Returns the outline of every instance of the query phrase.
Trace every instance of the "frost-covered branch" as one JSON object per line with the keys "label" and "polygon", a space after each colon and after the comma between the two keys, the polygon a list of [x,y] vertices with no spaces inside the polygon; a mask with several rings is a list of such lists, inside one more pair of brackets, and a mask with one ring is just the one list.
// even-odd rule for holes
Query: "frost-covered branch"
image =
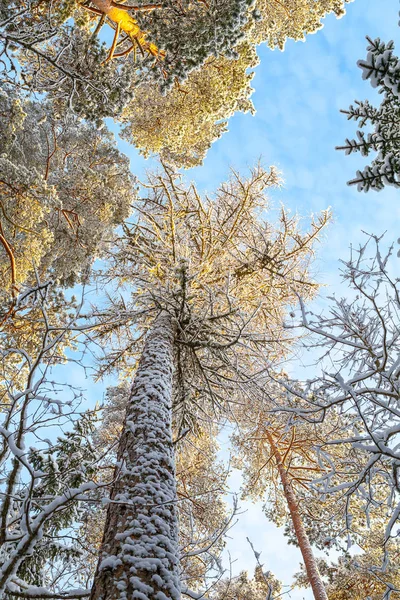
{"label": "frost-covered branch", "polygon": [[385,557],[397,535],[396,527],[400,513],[400,488],[399,484],[400,458],[400,413],[398,407],[400,392],[400,295],[399,280],[391,274],[393,246],[383,255],[381,238],[371,235],[366,243],[357,250],[352,250],[350,259],[343,263],[343,280],[350,287],[345,297],[331,297],[328,311],[320,315],[313,314],[302,302],[300,309],[301,327],[312,335],[306,344],[324,351],[320,363],[321,374],[301,383],[278,377],[274,380],[282,385],[291,403],[279,400],[276,411],[282,410],[314,424],[316,431],[334,419],[335,425],[328,436],[322,435],[315,445],[320,471],[310,484],[326,498],[333,497],[343,508],[343,525],[348,534],[348,542],[351,546],[353,533],[360,530],[360,509],[364,512],[367,523],[373,523],[380,519],[381,549]]}

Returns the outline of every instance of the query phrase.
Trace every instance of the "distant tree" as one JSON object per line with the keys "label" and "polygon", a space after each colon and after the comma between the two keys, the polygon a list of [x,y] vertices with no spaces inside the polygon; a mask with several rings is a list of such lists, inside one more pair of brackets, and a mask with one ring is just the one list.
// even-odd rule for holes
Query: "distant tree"
{"label": "distant tree", "polygon": [[280,325],[287,306],[299,291],[311,296],[317,287],[309,277],[307,267],[316,241],[329,216],[324,213],[304,235],[299,232],[296,219],[289,219],[283,210],[277,229],[257,216],[266,204],[264,190],[277,182],[276,172],[256,168],[247,181],[234,173],[230,181],[220,187],[215,198],[202,200],[194,186],[184,187],[171,169],[165,168],[164,174],[150,176],[137,221],[124,226],[124,235],[116,243],[110,267],[105,276],[120,285],[125,282],[131,285],[131,301],[116,299],[109,309],[99,311],[104,341],[116,349],[108,355],[105,367],[112,368],[138,356],[139,337],[148,331],[128,403],[125,423],[119,446],[115,482],[111,494],[99,563],[92,594],[93,600],[113,593],[120,588],[130,594],[144,590],[150,599],[164,594],[173,599],[180,597],[176,493],[172,424],[178,438],[187,430],[195,431],[203,421],[208,422],[228,407],[231,390],[246,379],[245,359],[258,349],[277,354],[284,351],[285,337]]}
{"label": "distant tree", "polygon": [[216,440],[217,428],[214,426],[207,430],[185,435],[180,442],[175,443],[177,488],[181,569],[181,578],[183,594],[195,590],[203,593],[215,584],[215,580],[219,580],[224,572],[222,552],[225,546],[227,533],[234,524],[238,509],[235,501],[232,509],[228,509],[224,498],[229,491],[227,480],[230,470],[216,457],[219,447]]}
{"label": "distant tree", "polygon": [[322,498],[316,498],[309,486],[322,470],[318,460],[317,447],[325,439],[324,434],[314,425],[310,425],[299,420],[278,416],[275,409],[288,399],[281,399],[282,393],[278,386],[274,387],[269,383],[267,392],[263,393],[261,389],[251,395],[251,401],[238,403],[235,412],[237,431],[232,437],[234,449],[235,463],[243,472],[243,497],[266,501],[264,509],[268,518],[279,526],[286,523],[286,532],[290,534],[291,541],[299,547],[303,558],[307,580],[307,586],[311,586],[315,600],[327,600],[328,598],[313,550],[309,532],[309,522],[314,522],[320,537],[326,537],[319,518],[320,514],[325,513],[326,522],[333,520],[332,511],[326,502],[320,509]]}
{"label": "distant tree", "polygon": [[[346,139],[346,146],[340,146],[336,149],[345,150],[347,155],[356,152],[360,152],[362,156],[368,156],[372,153],[376,153],[375,158],[362,170],[358,170],[356,178],[350,181],[348,185],[357,185],[359,191],[381,190],[386,186],[400,187],[400,59],[394,55],[394,42],[382,43],[379,38],[373,40],[367,37],[369,43],[367,47],[368,53],[366,60],[360,60],[357,64],[362,70],[363,79],[369,79],[372,87],[377,89],[379,93],[383,95],[383,100],[378,108],[374,107],[368,100],[356,102],[355,106],[350,106],[349,111],[342,111],[348,118],[356,121],[359,128],[357,132],[357,139]],[[373,130],[369,132],[364,131],[365,126]]]}
{"label": "distant tree", "polygon": [[[318,565],[325,582],[329,600],[364,600],[368,597],[372,600],[384,600],[398,597],[400,590],[400,582],[398,564],[400,550],[398,540],[394,539],[385,545],[382,535],[373,528],[364,538],[359,551],[355,554],[345,553],[333,562],[323,559],[318,559]],[[296,586],[305,587],[307,582],[303,571],[295,575]],[[382,552],[387,554],[384,566],[382,564]]]}

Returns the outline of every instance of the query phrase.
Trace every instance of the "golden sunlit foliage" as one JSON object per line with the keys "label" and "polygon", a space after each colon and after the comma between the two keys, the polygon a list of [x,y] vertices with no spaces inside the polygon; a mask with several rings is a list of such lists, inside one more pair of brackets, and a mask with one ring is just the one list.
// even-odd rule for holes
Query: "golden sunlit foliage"
{"label": "golden sunlit foliage", "polygon": [[[399,569],[400,547],[398,540],[392,539],[385,543],[381,532],[385,527],[384,519],[381,522],[377,520],[366,534],[354,553],[346,552],[334,562],[323,559],[319,559],[319,569],[325,581],[329,600],[363,600],[367,598],[371,600],[382,600],[390,590],[400,590],[400,573]],[[296,584],[300,587],[308,587],[308,582],[303,571],[295,575]],[[397,593],[392,596],[396,598]]]}
{"label": "golden sunlit foliage", "polygon": [[[227,130],[227,120],[237,111],[254,111],[250,98],[253,69],[257,64],[256,45],[267,42],[270,47],[283,49],[287,39],[302,40],[322,27],[322,20],[329,12],[342,17],[347,0],[257,0],[254,5],[248,0],[224,0],[192,3],[186,0],[177,5],[172,2],[133,5],[112,0],[91,0],[81,4],[70,0],[54,3],[44,0],[37,5],[28,0],[23,19],[19,15],[18,3],[12,3],[5,15],[13,25],[3,38],[13,45],[23,44],[16,55],[30,88],[46,94],[64,110],[73,107],[76,113],[98,122],[105,116],[110,116],[125,123],[125,137],[145,155],[160,153],[163,160],[187,168],[201,163],[212,143]],[[111,27],[113,40],[104,46],[98,41],[103,25]],[[9,79],[14,84],[18,68],[10,68]],[[60,28],[56,37],[52,28],[55,23]],[[36,40],[38,36],[44,42],[40,46]]]}
{"label": "golden sunlit foliage", "polygon": [[123,137],[138,147],[146,157],[151,153],[159,153],[162,159],[169,163],[186,168],[201,164],[211,144],[227,130],[227,119],[237,111],[254,112],[254,107],[249,98],[252,92],[251,83],[254,74],[252,70],[259,63],[254,45],[244,41],[238,48],[238,59],[218,58],[210,57],[202,68],[191,72],[183,84],[177,84],[164,96],[155,84],[142,84],[137,90],[135,96],[123,112],[122,119],[124,123]]}
{"label": "golden sunlit foliage", "polygon": [[45,107],[2,92],[0,96],[0,111],[8,117],[0,123],[0,141],[2,148],[0,190],[0,274],[2,282],[3,307],[5,297],[17,295],[23,284],[35,282],[47,270],[47,275],[66,283],[75,281],[100,250],[102,239],[107,231],[127,217],[130,204],[134,198],[133,178],[129,171],[129,161],[115,149],[112,137],[106,130],[100,132],[90,125],[85,125],[72,117],[57,121]]}
{"label": "golden sunlit foliage", "polygon": [[[128,324],[137,315],[145,317],[146,328],[160,308],[175,312],[182,319],[183,339],[194,336],[192,342],[183,342],[180,351],[183,358],[194,351],[208,355],[211,349],[217,356],[219,349],[246,354],[252,344],[268,347],[271,352],[283,353],[290,335],[282,329],[282,320],[288,305],[295,300],[297,289],[310,298],[318,288],[309,271],[315,245],[322,230],[329,221],[329,212],[324,212],[312,220],[309,229],[303,233],[298,217],[290,215],[283,207],[275,224],[266,221],[264,216],[268,207],[267,190],[280,182],[276,169],[266,170],[257,165],[246,179],[234,171],[226,183],[222,184],[213,196],[201,196],[195,187],[184,182],[178,173],[165,166],[163,172],[150,175],[143,188],[144,197],[136,203],[141,218],[124,226],[124,236],[120,238],[114,251],[108,276],[121,285],[132,286],[131,309],[117,303],[110,311],[119,310],[118,321],[107,324],[108,313],[104,313],[104,335],[128,336],[113,345],[113,366],[129,365],[131,352],[122,349],[126,343],[137,352],[139,347],[125,327],[117,329],[117,322],[122,323],[126,314]],[[247,335],[245,348],[234,344],[244,329]]]}
{"label": "golden sunlit foliage", "polygon": [[[301,518],[310,541],[320,548],[332,547],[348,536],[358,539],[366,533],[367,519],[360,499],[355,496],[351,498],[323,494],[322,485],[320,490],[312,483],[327,474],[335,461],[339,466],[335,484],[339,485],[360,467],[357,454],[349,445],[324,447],[326,441],[346,434],[339,430],[344,425],[344,418],[334,414],[323,423],[308,423],[301,419],[290,418],[290,414],[275,412],[277,406],[290,406],[290,399],[283,390],[268,383],[265,396],[260,392],[251,396],[252,401],[238,405],[234,415],[240,429],[232,437],[235,451],[234,464],[243,471],[243,497],[266,502],[264,508],[267,518],[279,526],[286,525],[286,532],[293,542],[297,543],[294,534],[280,469],[284,469],[284,478],[293,489]],[[350,511],[352,516],[346,529],[346,510]],[[370,518],[376,518],[379,512],[371,507]],[[325,454],[318,450],[324,448]]]}
{"label": "golden sunlit foliage", "polygon": [[323,26],[322,20],[328,13],[333,13],[339,18],[345,14],[345,4],[353,0],[257,0],[255,6],[260,16],[259,20],[256,20],[250,29],[250,37],[257,45],[266,41],[271,48],[276,47],[283,50],[288,39],[305,41],[306,35],[314,33]]}
{"label": "golden sunlit foliage", "polygon": [[237,112],[255,112],[250,97],[253,91],[250,83],[258,62],[255,45],[266,42],[272,47],[283,49],[287,39],[304,40],[307,33],[313,33],[322,27],[321,20],[326,14],[333,12],[339,17],[344,14],[345,0],[292,0],[286,3],[275,0],[258,0],[254,8],[261,17],[257,20],[251,20],[246,29],[245,40],[236,48],[237,58],[209,57],[202,67],[191,72],[183,83],[178,83],[164,95],[155,84],[144,83],[137,88],[135,95],[123,112],[122,119],[125,124],[124,137],[138,148],[146,157],[151,153],[159,153],[164,161],[186,168],[201,164],[211,144],[227,130],[227,119]]}

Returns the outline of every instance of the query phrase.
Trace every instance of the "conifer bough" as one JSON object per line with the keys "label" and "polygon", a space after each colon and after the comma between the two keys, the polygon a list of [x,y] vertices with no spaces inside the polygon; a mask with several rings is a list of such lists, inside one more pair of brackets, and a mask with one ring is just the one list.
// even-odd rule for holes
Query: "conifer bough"
{"label": "conifer bough", "polygon": [[[369,156],[372,152],[376,153],[371,163],[362,170],[358,170],[355,178],[349,181],[349,185],[357,185],[357,190],[367,192],[371,190],[380,191],[386,186],[400,187],[400,60],[394,53],[395,47],[393,41],[385,43],[378,38],[374,40],[367,37],[369,43],[367,47],[368,52],[366,60],[360,60],[357,64],[363,70],[362,79],[369,80],[373,88],[383,95],[383,100],[378,108],[374,107],[368,100],[358,101],[346,111],[342,111],[349,119],[357,122],[359,128],[357,132],[357,139],[346,139],[346,145],[337,147],[348,155],[359,151],[362,156]],[[372,126],[373,132],[367,133],[363,130],[366,125]]]}

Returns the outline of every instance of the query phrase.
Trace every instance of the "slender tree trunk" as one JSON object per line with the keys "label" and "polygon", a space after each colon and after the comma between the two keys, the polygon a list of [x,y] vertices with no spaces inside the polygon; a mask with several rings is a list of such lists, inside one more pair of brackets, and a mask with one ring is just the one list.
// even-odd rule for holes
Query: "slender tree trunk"
{"label": "slender tree trunk", "polygon": [[175,465],[171,426],[171,414],[174,328],[170,315],[161,312],[148,336],[133,384],[127,410],[125,423],[119,446],[115,481],[108,510],[100,555],[90,600],[180,600],[178,528],[176,505]]}
{"label": "slender tree trunk", "polygon": [[285,496],[295,531],[296,536],[303,558],[308,579],[312,589],[315,600],[329,600],[325,588],[325,587],[320,575],[308,536],[303,525],[296,496],[293,487],[289,478],[280,453],[271,434],[267,430],[266,434],[272,451],[276,459],[277,465]]}

